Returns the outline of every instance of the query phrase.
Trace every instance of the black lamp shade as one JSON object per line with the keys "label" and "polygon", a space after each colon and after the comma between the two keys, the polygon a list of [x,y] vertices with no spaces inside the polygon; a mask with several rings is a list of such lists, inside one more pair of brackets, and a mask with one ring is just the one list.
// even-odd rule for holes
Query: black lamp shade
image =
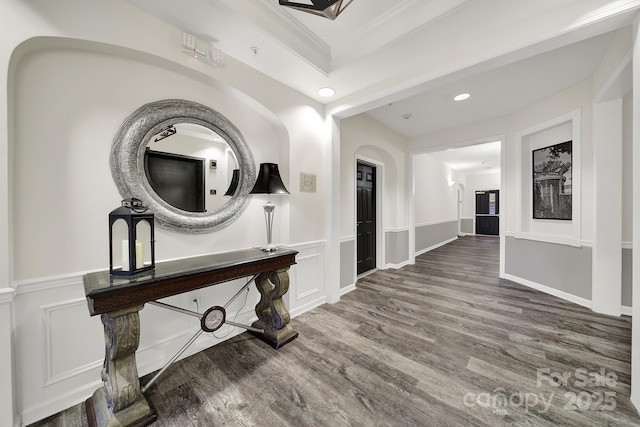
{"label": "black lamp shade", "polygon": [[138,199],[128,199],[122,201],[122,206],[109,213],[109,239],[110,273],[114,275],[130,275],[154,269],[155,263],[154,247],[155,243],[154,236],[154,215],[145,208]]}
{"label": "black lamp shade", "polygon": [[274,163],[262,163],[260,166],[257,180],[250,194],[290,194],[283,183],[279,173],[278,165]]}
{"label": "black lamp shade", "polygon": [[225,196],[233,196],[235,193],[237,189],[239,181],[239,169],[234,169],[233,172],[231,182],[229,187],[224,195]]}

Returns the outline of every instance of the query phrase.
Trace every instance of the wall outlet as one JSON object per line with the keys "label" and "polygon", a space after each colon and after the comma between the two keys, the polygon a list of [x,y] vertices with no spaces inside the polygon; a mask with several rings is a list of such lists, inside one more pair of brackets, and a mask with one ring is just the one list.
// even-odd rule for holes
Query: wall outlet
{"label": "wall outlet", "polygon": [[210,190],[210,195],[215,195],[217,194],[217,190],[213,189]]}

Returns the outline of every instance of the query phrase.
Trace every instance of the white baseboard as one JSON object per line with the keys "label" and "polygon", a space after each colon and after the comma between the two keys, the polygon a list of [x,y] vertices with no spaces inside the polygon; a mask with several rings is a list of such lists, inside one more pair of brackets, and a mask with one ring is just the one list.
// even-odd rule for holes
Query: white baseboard
{"label": "white baseboard", "polygon": [[395,264],[386,264],[384,268],[385,269],[399,269],[410,264],[408,260],[406,261],[401,262],[403,263]]}
{"label": "white baseboard", "polygon": [[621,306],[621,313],[622,315],[631,316],[633,315],[632,308],[633,307],[625,306]]}
{"label": "white baseboard", "polygon": [[523,285],[540,291],[548,294],[585,307],[590,308],[592,307],[592,301],[557,289],[509,274],[505,274],[504,278]]}
{"label": "white baseboard", "polygon": [[438,248],[454,241],[458,239],[458,237],[457,236],[427,248],[416,252],[415,255],[418,256],[430,251]]}
{"label": "white baseboard", "polygon": [[79,387],[74,388],[67,393],[60,395],[53,399],[40,403],[39,405],[28,408],[18,415],[20,425],[28,425],[34,423],[60,411],[60,406],[59,401],[64,401],[69,408],[85,401],[97,389],[103,386],[103,381],[99,378],[90,383],[85,384]]}
{"label": "white baseboard", "polygon": [[327,302],[327,298],[323,296],[323,297],[319,298],[315,300],[290,311],[291,318],[293,318],[324,304]]}
{"label": "white baseboard", "polygon": [[354,284],[352,284],[340,289],[340,295],[341,297],[355,290],[356,289],[356,285]]}

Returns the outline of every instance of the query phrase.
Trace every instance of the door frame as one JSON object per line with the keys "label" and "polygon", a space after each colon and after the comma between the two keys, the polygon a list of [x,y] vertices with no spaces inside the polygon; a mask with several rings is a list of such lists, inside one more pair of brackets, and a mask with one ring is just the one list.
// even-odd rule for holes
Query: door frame
{"label": "door frame", "polygon": [[[383,269],[385,265],[385,254],[384,217],[383,209],[384,167],[384,163],[380,161],[364,156],[356,154],[354,161],[353,175],[354,179],[354,210],[353,214],[354,246],[353,269],[355,276],[354,284],[358,278],[362,277],[378,269]],[[362,163],[375,168],[376,175],[375,184],[375,192],[376,204],[375,208],[376,214],[375,224],[376,234],[376,264],[375,269],[366,272],[360,275],[357,274],[357,183],[356,176],[358,163]]]}

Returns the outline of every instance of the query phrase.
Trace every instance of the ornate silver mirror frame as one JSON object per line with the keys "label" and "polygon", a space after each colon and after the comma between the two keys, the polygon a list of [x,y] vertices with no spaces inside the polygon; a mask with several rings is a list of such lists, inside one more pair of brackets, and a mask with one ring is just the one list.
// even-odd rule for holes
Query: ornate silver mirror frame
{"label": "ornate silver mirror frame", "polygon": [[[118,130],[113,141],[110,159],[111,173],[123,199],[137,198],[154,213],[156,223],[163,228],[186,233],[205,233],[225,227],[238,218],[247,207],[251,199],[250,191],[256,179],[253,156],[240,131],[225,117],[209,107],[190,101],[175,99],[170,99],[148,103],[139,108],[124,121]],[[214,212],[191,212],[178,209],[164,201],[152,188],[147,180],[144,165],[145,150],[150,138],[158,134],[165,127],[179,123],[190,123],[203,126],[217,133],[227,142],[235,155],[240,169],[238,189],[226,204]]]}

